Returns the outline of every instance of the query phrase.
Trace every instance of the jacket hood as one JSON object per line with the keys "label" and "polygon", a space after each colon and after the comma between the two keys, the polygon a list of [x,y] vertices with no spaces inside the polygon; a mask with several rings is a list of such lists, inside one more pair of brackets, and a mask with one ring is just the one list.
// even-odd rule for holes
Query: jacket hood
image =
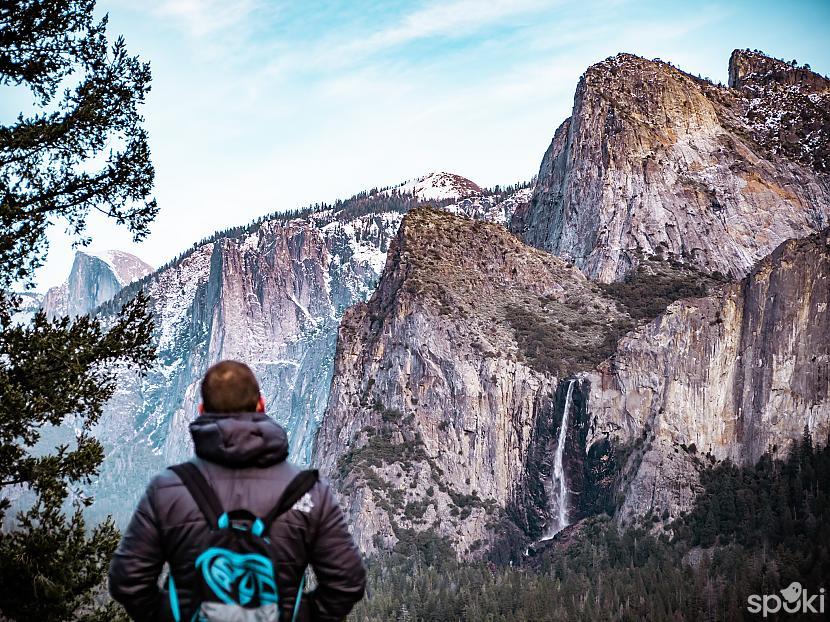
{"label": "jacket hood", "polygon": [[194,442],[195,452],[199,458],[233,468],[267,467],[286,460],[288,453],[288,438],[285,430],[271,418],[261,413],[208,414],[200,415],[189,427]]}

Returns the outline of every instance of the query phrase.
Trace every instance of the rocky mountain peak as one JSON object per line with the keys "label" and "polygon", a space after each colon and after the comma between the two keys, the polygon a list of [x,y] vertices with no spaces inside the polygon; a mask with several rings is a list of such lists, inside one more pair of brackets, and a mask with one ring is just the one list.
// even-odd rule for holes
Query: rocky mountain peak
{"label": "rocky mountain peak", "polygon": [[758,51],[751,51],[747,49],[735,49],[729,60],[729,84],[730,88],[761,87],[773,84],[788,86],[796,86],[805,93],[825,93],[830,91],[830,80],[810,70],[809,65],[799,65],[794,61],[788,62],[768,56]]}
{"label": "rocky mountain peak", "polygon": [[47,291],[43,301],[43,308],[49,318],[66,315],[77,316],[86,314],[112,298],[126,285],[152,272],[152,267],[134,255],[123,251],[107,250],[99,252],[78,251],[75,256],[69,276],[66,282]]}
{"label": "rocky mountain peak", "polygon": [[[688,73],[670,63],[659,58],[650,59],[629,53],[619,53],[596,63],[587,68],[581,79],[588,86],[600,86],[611,87],[627,97],[632,95],[648,96],[654,93],[654,89],[650,88],[655,82],[669,79],[682,81],[689,80],[695,83],[706,82],[706,80]],[[639,87],[638,91],[631,91],[635,87]]]}
{"label": "rocky mountain peak", "polygon": [[[640,256],[677,260],[702,270],[740,277],[784,240],[811,234],[830,223],[830,184],[825,174],[830,163],[830,95],[803,91],[799,85],[750,86],[765,57],[751,56],[755,65],[733,58],[733,66],[742,66],[743,88],[722,87],[682,71],[665,62],[621,53],[587,69],[576,90],[572,116],[559,126],[541,163],[532,201],[516,210],[510,228],[529,243],[571,260],[591,278],[606,282],[623,280],[636,271]],[[770,71],[784,63],[770,59]]]}
{"label": "rocky mountain peak", "polygon": [[584,80],[603,80],[615,79],[620,83],[626,80],[634,80],[647,79],[648,76],[671,71],[680,73],[677,69],[659,59],[648,59],[629,53],[620,53],[590,66],[583,75]]}
{"label": "rocky mountain peak", "polygon": [[[605,123],[604,133],[612,133],[622,130],[626,125],[635,124],[648,127],[651,139],[663,144],[669,144],[679,136],[712,124],[716,122],[715,111],[706,99],[706,94],[701,87],[709,84],[704,80],[684,72],[670,64],[659,59],[650,60],[628,53],[622,53],[590,66],[581,79],[576,90],[574,110],[588,106],[590,111],[598,111],[603,104],[609,106],[613,112],[610,116],[595,121]],[[613,158],[615,154],[610,152],[607,157]]]}

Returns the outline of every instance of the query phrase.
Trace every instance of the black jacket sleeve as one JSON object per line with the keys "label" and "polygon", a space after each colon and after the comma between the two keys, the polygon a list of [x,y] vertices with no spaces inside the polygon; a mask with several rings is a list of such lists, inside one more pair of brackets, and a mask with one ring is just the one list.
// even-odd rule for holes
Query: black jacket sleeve
{"label": "black jacket sleeve", "polygon": [[163,567],[164,561],[160,531],[153,503],[154,484],[152,481],[139,503],[113,557],[109,571],[109,592],[114,599],[123,605],[130,617],[136,621],[151,621],[169,619],[169,609],[165,595],[158,586],[158,579]]}
{"label": "black jacket sleeve", "polygon": [[342,511],[327,483],[321,481],[317,486],[320,490],[318,513],[318,529],[309,551],[309,561],[314,571],[317,581],[317,587],[311,595],[309,602],[311,618],[314,622],[332,622],[341,620],[346,617],[353,607],[363,596],[366,583],[366,573],[360,553],[349,531]]}

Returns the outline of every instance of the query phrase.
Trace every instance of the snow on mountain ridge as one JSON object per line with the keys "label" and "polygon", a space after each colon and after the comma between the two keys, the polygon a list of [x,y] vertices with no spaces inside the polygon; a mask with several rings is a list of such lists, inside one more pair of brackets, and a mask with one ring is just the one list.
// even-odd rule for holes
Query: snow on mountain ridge
{"label": "snow on mountain ridge", "polygon": [[520,207],[528,204],[531,200],[533,190],[530,186],[518,190],[505,197],[493,196],[473,196],[462,199],[455,204],[444,207],[443,209],[455,214],[478,220],[484,220],[505,226],[510,223],[513,213]]}
{"label": "snow on mountain ridge", "polygon": [[483,193],[482,189],[472,181],[459,175],[445,172],[434,172],[421,177],[406,181],[386,191],[388,193],[395,191],[402,194],[410,194],[422,201],[429,201],[458,200]]}
{"label": "snow on mountain ridge", "polygon": [[143,380],[126,373],[119,384],[124,388],[108,405],[96,432],[110,453],[93,494],[121,521],[127,516],[148,474],[192,454],[188,425],[196,414],[201,376],[209,365],[227,358],[243,360],[254,369],[271,415],[289,431],[293,460],[305,462],[323,411],[330,381],[338,324],[344,309],[370,296],[384,263],[389,240],[395,235],[403,212],[395,211],[416,201],[399,197],[379,197],[369,200],[369,213],[349,213],[352,203],[341,210],[326,209],[289,219],[275,218],[198,246],[176,261],[123,291],[104,311],[113,312],[140,287],[149,296],[158,347],[158,363]]}
{"label": "snow on mountain ridge", "polygon": [[79,251],[88,256],[99,259],[107,264],[110,268],[115,276],[122,285],[126,285],[154,271],[154,268],[133,254],[118,250],[111,249],[100,251]]}

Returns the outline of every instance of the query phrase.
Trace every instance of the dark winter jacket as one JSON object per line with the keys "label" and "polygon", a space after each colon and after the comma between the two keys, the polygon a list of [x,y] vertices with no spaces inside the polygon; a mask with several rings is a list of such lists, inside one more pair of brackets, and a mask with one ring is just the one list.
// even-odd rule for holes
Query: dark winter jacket
{"label": "dark winter jacket", "polygon": [[[109,573],[109,591],[136,621],[172,620],[167,592],[158,585],[164,563],[168,563],[179,597],[183,620],[188,621],[198,606],[195,602],[195,558],[204,548],[202,541],[209,528],[203,515],[177,475],[168,469],[152,480],[138,506],[113,558]],[[365,570],[359,553],[347,529],[343,514],[327,484],[320,480],[309,492],[311,503],[301,501],[274,522],[269,533],[277,577],[283,619],[289,619],[305,566],[312,565],[317,582],[316,589],[304,599],[299,619],[325,622],[343,619],[362,597],[365,585]],[[202,415],[190,425],[197,457],[193,460],[216,492],[225,510],[245,509],[263,517],[275,505],[284,489],[300,470],[286,460],[289,448],[284,429],[263,414],[246,413],[230,415]]]}

